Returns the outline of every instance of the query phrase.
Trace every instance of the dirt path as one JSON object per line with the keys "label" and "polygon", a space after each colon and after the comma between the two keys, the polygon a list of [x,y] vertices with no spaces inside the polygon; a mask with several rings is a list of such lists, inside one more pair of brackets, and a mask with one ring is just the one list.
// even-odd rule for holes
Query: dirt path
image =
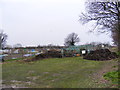
{"label": "dirt path", "polygon": [[98,72],[93,74],[94,79],[93,77],[93,79],[95,82],[96,83],[99,85],[100,84],[108,84],[110,86],[108,87],[104,87],[107,88],[113,88],[117,86],[112,84],[111,86],[111,81],[105,80],[103,76],[105,73],[119,69],[117,68],[112,67],[119,64],[118,63],[116,60],[113,64],[111,61],[111,63],[103,65],[102,69],[98,71]]}

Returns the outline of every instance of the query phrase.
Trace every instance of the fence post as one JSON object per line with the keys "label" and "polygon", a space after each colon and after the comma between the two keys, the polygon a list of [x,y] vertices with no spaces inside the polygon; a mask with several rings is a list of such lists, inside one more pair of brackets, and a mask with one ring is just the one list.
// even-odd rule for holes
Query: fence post
{"label": "fence post", "polygon": [[64,57],[64,50],[63,49],[61,50],[62,58]]}

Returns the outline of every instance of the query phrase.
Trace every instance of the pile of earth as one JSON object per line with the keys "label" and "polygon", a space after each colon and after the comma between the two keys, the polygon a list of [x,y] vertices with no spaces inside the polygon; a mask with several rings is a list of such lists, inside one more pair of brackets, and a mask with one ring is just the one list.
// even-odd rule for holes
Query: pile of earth
{"label": "pile of earth", "polygon": [[61,58],[62,56],[61,52],[59,51],[53,50],[49,50],[51,51],[48,51],[45,53],[40,54],[35,57],[36,59],[43,58]]}
{"label": "pile of earth", "polygon": [[25,61],[29,61],[27,62],[32,61],[41,60],[45,58],[62,58],[62,56],[61,51],[51,50],[48,51],[44,53],[40,53],[42,54],[37,55],[34,57],[33,58],[24,60]]}
{"label": "pile of earth", "polygon": [[112,52],[108,49],[101,49],[93,51],[92,51],[88,54],[87,54],[84,56],[82,57],[85,59],[92,60],[101,61],[114,59],[119,57],[118,56],[115,52]]}

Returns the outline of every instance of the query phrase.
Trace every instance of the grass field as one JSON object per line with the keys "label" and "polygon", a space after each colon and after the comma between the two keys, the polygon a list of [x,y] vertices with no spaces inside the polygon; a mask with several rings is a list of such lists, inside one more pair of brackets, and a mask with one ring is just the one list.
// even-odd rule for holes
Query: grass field
{"label": "grass field", "polygon": [[3,87],[20,87],[39,88],[110,88],[117,87],[117,85],[115,85],[111,82],[104,79],[103,76],[105,73],[110,71],[116,69],[115,65],[117,65],[117,60],[103,61],[97,61],[85,60],[80,57],[72,57],[68,58],[53,58],[36,61],[27,63],[23,62],[12,61],[2,64],[2,75],[3,83],[2,81]]}

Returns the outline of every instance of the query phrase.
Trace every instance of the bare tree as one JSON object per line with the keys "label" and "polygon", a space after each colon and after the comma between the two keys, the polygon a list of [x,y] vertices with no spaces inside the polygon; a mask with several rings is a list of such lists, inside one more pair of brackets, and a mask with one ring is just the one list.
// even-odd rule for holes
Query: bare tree
{"label": "bare tree", "polygon": [[[109,32],[109,31],[111,32],[113,28],[115,28],[114,24],[115,25],[116,23],[116,28],[118,28],[114,30],[117,30],[118,34],[118,49],[120,52],[120,38],[119,40],[120,36],[120,2],[87,2],[86,6],[87,10],[87,11],[86,13],[82,13],[82,15],[80,17],[80,21],[84,24],[91,21],[96,21],[95,29],[93,29],[93,31],[96,30],[98,30],[98,32],[107,32],[105,31]],[[98,29],[99,28],[101,29]]]}
{"label": "bare tree", "polygon": [[119,40],[119,37],[117,24],[115,25],[114,26],[111,31],[112,35],[111,34],[114,44],[118,46],[119,42],[118,44]]}
{"label": "bare tree", "polygon": [[66,39],[65,37],[65,46],[74,46],[76,42],[77,44],[80,40],[77,34],[76,33],[72,33],[68,35]]}
{"label": "bare tree", "polygon": [[0,31],[0,49],[3,49],[5,47],[6,41],[8,36],[2,31]]}

